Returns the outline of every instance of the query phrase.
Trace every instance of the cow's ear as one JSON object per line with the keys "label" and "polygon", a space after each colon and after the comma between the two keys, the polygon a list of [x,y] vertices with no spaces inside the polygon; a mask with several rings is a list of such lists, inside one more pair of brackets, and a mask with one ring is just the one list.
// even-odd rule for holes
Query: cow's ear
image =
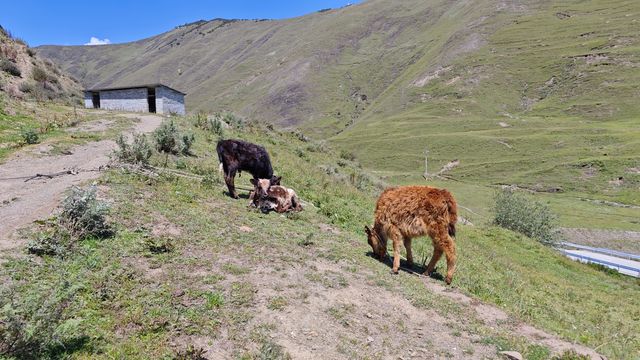
{"label": "cow's ear", "polygon": [[252,185],[257,186],[257,180],[253,178],[250,179],[251,184],[254,184]]}
{"label": "cow's ear", "polygon": [[281,183],[281,176],[273,176],[271,180],[271,185],[280,185]]}

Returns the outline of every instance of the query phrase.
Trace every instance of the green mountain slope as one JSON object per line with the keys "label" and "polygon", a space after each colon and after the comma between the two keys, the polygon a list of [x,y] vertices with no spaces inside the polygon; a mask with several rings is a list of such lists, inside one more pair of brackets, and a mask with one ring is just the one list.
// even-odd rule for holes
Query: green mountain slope
{"label": "green mountain slope", "polygon": [[[230,109],[249,118],[285,126],[297,126],[306,133],[331,140],[336,145],[355,154],[363,164],[396,183],[420,181],[424,164],[424,148],[428,148],[433,173],[455,158],[461,163],[447,174],[476,186],[514,184],[538,191],[562,192],[572,198],[600,199],[640,205],[640,132],[637,125],[640,70],[639,2],[627,0],[518,1],[474,0],[462,2],[409,0],[400,2],[372,0],[357,5],[281,21],[200,21],[148,39],[126,44],[95,47],[39,47],[38,53],[53,60],[90,86],[122,85],[160,81],[188,92],[187,105],[191,111]],[[634,215],[624,216],[625,228],[639,229]],[[602,210],[594,208],[585,215],[581,227]],[[479,197],[469,202],[477,209],[484,205]]]}
{"label": "green mountain slope", "polygon": [[440,55],[445,60],[475,49],[484,42],[476,32],[485,30],[485,17],[514,16],[519,12],[513,9],[501,9],[498,2],[483,0],[458,5],[447,1],[412,1],[403,2],[369,1],[362,4],[282,21],[234,21],[218,20],[195,22],[154,37],[126,44],[94,47],[80,46],[65,47],[45,46],[38,48],[39,53],[54,60],[83,81],[87,86],[122,85],[153,81],[161,81],[186,91],[190,109],[214,110],[223,107],[231,107],[245,115],[282,124],[297,124],[311,120],[314,124],[335,125],[334,131],[356,118],[414,63],[428,56]]}

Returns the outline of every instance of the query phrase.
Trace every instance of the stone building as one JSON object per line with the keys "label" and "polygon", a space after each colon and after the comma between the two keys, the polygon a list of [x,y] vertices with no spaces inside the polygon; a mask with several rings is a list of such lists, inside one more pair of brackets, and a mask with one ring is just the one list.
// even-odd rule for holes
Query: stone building
{"label": "stone building", "polygon": [[85,90],[84,97],[85,107],[99,109],[115,110],[137,112],[147,112],[163,114],[172,114],[185,115],[184,97],[186,94],[162,84],[150,84],[127,87],[119,87],[96,89],[89,89]]}

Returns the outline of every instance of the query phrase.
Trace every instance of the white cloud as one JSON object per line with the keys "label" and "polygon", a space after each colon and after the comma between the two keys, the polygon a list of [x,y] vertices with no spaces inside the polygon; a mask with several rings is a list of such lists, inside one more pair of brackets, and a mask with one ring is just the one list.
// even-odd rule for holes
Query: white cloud
{"label": "white cloud", "polygon": [[103,45],[110,44],[111,42],[110,40],[106,38],[104,39],[100,39],[96,37],[91,37],[89,42],[84,45]]}

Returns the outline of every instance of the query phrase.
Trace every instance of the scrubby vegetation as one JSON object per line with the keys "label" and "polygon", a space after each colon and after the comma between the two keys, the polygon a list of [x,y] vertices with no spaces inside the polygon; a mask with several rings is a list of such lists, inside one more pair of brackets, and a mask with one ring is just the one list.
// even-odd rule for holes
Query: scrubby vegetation
{"label": "scrubby vegetation", "polygon": [[545,244],[552,244],[559,241],[561,236],[557,228],[556,221],[556,217],[551,211],[548,206],[540,202],[531,200],[522,193],[509,188],[506,188],[496,193],[495,198],[495,212],[494,223],[504,228],[519,232],[529,237],[537,240]]}
{"label": "scrubby vegetation", "polygon": [[154,137],[157,151],[169,154],[174,154],[191,155],[191,148],[196,137],[191,133],[181,133],[178,129],[173,119],[169,119],[168,121],[163,122],[161,126],[154,132]]}
{"label": "scrubby vegetation", "polygon": [[116,142],[118,149],[114,150],[114,157],[120,161],[126,163],[145,165],[149,165],[149,160],[152,154],[152,148],[147,139],[146,135],[142,134],[134,134],[132,144],[128,144],[124,135],[120,135],[116,140]]}
{"label": "scrubby vegetation", "polygon": [[21,131],[21,135],[23,140],[25,144],[35,144],[39,142],[39,137],[35,130],[34,130],[30,128],[26,128]]}
{"label": "scrubby vegetation", "polygon": [[62,211],[56,219],[44,222],[42,230],[35,233],[34,237],[27,246],[29,252],[38,255],[54,255],[60,257],[70,256],[72,251],[78,246],[79,242],[89,239],[97,240],[107,238],[113,235],[114,231],[107,221],[108,205],[96,199],[96,187],[91,185],[88,189],[72,188],[71,193],[63,202]]}
{"label": "scrubby vegetation", "polygon": [[17,65],[13,62],[7,59],[2,58],[1,60],[0,58],[0,70],[1,70],[13,76],[21,76],[21,72]]}

